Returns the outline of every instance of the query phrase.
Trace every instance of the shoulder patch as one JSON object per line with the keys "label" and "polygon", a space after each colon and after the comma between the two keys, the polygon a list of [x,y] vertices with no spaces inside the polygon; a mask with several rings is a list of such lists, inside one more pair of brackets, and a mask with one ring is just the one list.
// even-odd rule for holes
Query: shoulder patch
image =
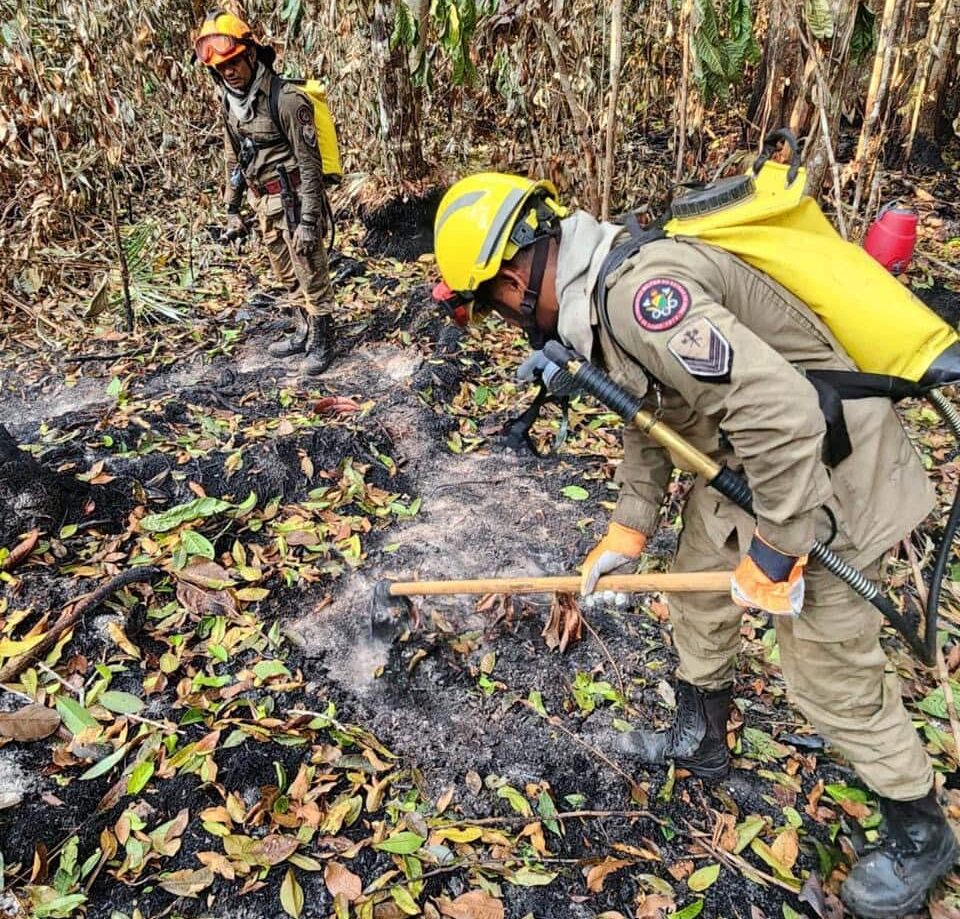
{"label": "shoulder patch", "polygon": [[697,380],[710,383],[729,383],[733,359],[733,348],[716,326],[708,318],[698,318],[675,333],[667,343],[668,350],[687,372]]}
{"label": "shoulder patch", "polygon": [[307,105],[305,104],[298,107],[296,114],[297,120],[302,126],[313,125],[314,121],[314,114],[312,109]]}
{"label": "shoulder patch", "polygon": [[654,278],[644,283],[635,294],[633,308],[634,316],[638,324],[646,330],[656,332],[665,331],[677,325],[688,311],[690,304],[690,293],[683,284],[668,278]]}

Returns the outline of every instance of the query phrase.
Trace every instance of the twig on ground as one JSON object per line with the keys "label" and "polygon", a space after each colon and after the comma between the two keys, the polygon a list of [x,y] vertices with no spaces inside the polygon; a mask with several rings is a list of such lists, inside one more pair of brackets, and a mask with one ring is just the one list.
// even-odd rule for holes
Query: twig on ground
{"label": "twig on ground", "polygon": [[430,830],[437,830],[451,827],[464,826],[491,826],[499,824],[506,824],[529,823],[534,821],[576,819],[599,819],[616,817],[629,818],[647,818],[662,822],[650,812],[642,809],[634,810],[578,810],[547,815],[519,816],[510,815],[471,819],[465,818],[431,826]]}
{"label": "twig on ground", "polygon": [[581,621],[588,631],[600,646],[606,656],[612,667],[618,683],[621,697],[626,708],[629,704],[627,697],[624,680],[621,671],[609,649],[595,629],[591,625],[587,619],[581,613]]}
{"label": "twig on ground", "polygon": [[632,791],[639,788],[638,784],[627,772],[614,762],[601,751],[589,744],[563,725],[559,718],[555,716],[545,716],[536,711],[534,707],[524,700],[523,704],[553,727],[557,728],[575,743],[603,762],[624,779],[625,782]]}
{"label": "twig on ground", "polygon": [[940,269],[948,273],[951,273],[960,277],[960,269],[927,253],[920,253],[919,257],[928,261]]}
{"label": "twig on ground", "polygon": [[[72,601],[64,610],[59,618],[36,646],[26,653],[10,659],[0,670],[0,683],[10,682],[55,644],[63,634],[74,625],[88,612],[97,607],[119,589],[130,584],[147,582],[164,573],[162,569],[151,566],[142,566],[129,569],[113,578],[86,598]],[[72,607],[72,611],[66,612]]]}
{"label": "twig on ground", "polygon": [[740,856],[713,845],[711,834],[699,829],[685,821],[688,829],[699,847],[703,848],[706,852],[731,868],[740,872],[749,880],[757,880],[777,886],[795,895],[800,891],[800,881],[793,885],[755,867]]}
{"label": "twig on ground", "polygon": [[104,354],[89,354],[64,357],[65,363],[77,363],[103,361],[113,361],[129,357],[137,356],[148,352],[151,349],[145,348],[139,348],[134,350]]}

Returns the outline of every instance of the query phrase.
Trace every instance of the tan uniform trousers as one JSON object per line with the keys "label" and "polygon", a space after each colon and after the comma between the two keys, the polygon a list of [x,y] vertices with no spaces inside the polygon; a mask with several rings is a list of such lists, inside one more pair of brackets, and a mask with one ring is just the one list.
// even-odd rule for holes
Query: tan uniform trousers
{"label": "tan uniform trousers", "polygon": [[[780,661],[790,697],[814,728],[852,765],[863,782],[880,795],[897,800],[910,800],[924,796],[932,786],[932,767],[902,702],[899,682],[879,642],[882,617],[873,607],[818,564],[810,563],[805,574],[806,593],[803,611],[799,618],[773,617],[780,651]],[[675,644],[680,658],[678,677],[707,691],[732,684],[743,610],[714,593],[671,594],[669,604]],[[684,514],[684,526],[674,570],[687,572],[735,568],[743,551],[736,529],[720,548],[707,532],[703,515],[714,513],[717,498],[697,488],[691,496]],[[862,569],[869,577],[876,578],[881,568],[880,559]],[[841,532],[831,546],[842,555],[845,543]]]}
{"label": "tan uniform trousers", "polygon": [[[258,201],[256,207],[261,235],[275,276],[291,294],[291,302],[295,305],[298,296],[302,296],[303,309],[308,316],[333,315],[335,301],[329,273],[326,249],[322,237],[318,242],[314,251],[307,256],[300,256],[292,249],[291,238],[284,213],[274,213],[267,196]],[[322,234],[322,227],[318,227],[318,233]]]}

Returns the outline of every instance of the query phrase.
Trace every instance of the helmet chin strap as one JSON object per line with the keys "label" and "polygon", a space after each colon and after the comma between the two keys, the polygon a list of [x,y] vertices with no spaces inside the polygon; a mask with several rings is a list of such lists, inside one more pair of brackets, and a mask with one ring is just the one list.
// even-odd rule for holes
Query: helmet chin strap
{"label": "helmet chin strap", "polygon": [[520,305],[521,313],[521,324],[526,332],[532,346],[538,349],[542,347],[546,340],[545,334],[538,325],[536,319],[536,306],[540,295],[542,282],[548,259],[550,244],[553,234],[541,236],[534,244],[534,250],[529,280]]}

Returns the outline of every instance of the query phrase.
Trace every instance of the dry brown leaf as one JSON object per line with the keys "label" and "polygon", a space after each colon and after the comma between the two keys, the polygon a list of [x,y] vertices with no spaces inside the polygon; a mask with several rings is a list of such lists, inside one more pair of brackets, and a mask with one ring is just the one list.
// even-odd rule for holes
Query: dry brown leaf
{"label": "dry brown leaf", "polygon": [[586,880],[587,888],[593,892],[600,892],[603,888],[605,880],[609,875],[631,864],[631,860],[621,859],[614,859],[608,856],[599,864],[592,866],[586,873]]}
{"label": "dry brown leaf", "polygon": [[693,860],[682,860],[666,868],[674,879],[679,881],[684,879],[692,873],[694,866]]}
{"label": "dry brown leaf", "polygon": [[30,704],[17,711],[0,713],[0,736],[9,738],[21,742],[33,742],[47,737],[56,731],[60,724],[60,716],[56,711],[40,704]]}
{"label": "dry brown leaf", "polygon": [[357,412],[361,410],[362,406],[354,400],[347,397],[328,396],[320,399],[314,404],[314,411],[318,414],[345,414]]}
{"label": "dry brown leaf", "polygon": [[326,866],[324,873],[324,880],[331,895],[335,896],[339,893],[343,894],[350,903],[360,897],[362,893],[362,879],[338,862],[331,861]]}
{"label": "dry brown leaf", "polygon": [[234,880],[236,876],[234,868],[231,862],[221,853],[210,851],[201,851],[196,853],[198,859],[213,872],[222,876],[227,880]]}
{"label": "dry brown leaf", "polygon": [[834,803],[840,807],[850,816],[858,820],[862,820],[870,816],[870,808],[865,804],[850,800],[841,800]]}
{"label": "dry brown leaf", "polygon": [[720,831],[719,844],[722,849],[731,853],[736,846],[738,837],[736,831],[736,818],[733,814],[727,813],[719,815],[718,821],[722,828]]}
{"label": "dry brown leaf", "polygon": [[186,869],[170,873],[159,881],[159,887],[177,896],[196,897],[198,893],[210,886],[214,879],[214,874],[208,866],[200,869]]}
{"label": "dry brown leaf", "polygon": [[0,567],[0,570],[9,571],[15,568],[29,557],[35,549],[39,539],[40,531],[35,529],[27,533],[23,538],[12,550]]}
{"label": "dry brown leaf", "polygon": [[452,801],[455,791],[454,786],[450,786],[438,799],[435,806],[436,815],[441,815],[449,806]]}
{"label": "dry brown leaf", "polygon": [[195,560],[183,568],[172,572],[179,582],[186,582],[203,588],[219,590],[235,583],[225,568],[215,562],[206,560]]}
{"label": "dry brown leaf", "polygon": [[670,896],[658,894],[645,895],[637,905],[635,913],[635,919],[661,919],[674,907],[675,903],[674,899]]}
{"label": "dry brown leaf", "polygon": [[770,847],[779,862],[789,870],[793,868],[799,854],[799,843],[796,828],[788,828],[779,834]]}
{"label": "dry brown leaf", "polygon": [[580,640],[582,632],[582,619],[578,605],[573,595],[568,593],[556,593],[553,599],[548,621],[542,632],[546,644],[551,650],[556,649],[563,653],[570,644]]}
{"label": "dry brown leaf", "polygon": [[451,901],[444,897],[438,899],[437,904],[442,915],[454,919],[504,919],[505,913],[503,903],[482,890],[471,890]]}
{"label": "dry brown leaf", "polygon": [[249,850],[249,860],[258,864],[272,866],[280,863],[295,851],[299,844],[298,840],[292,837],[273,834],[263,838],[252,845]]}
{"label": "dry brown leaf", "polygon": [[219,616],[237,614],[237,604],[232,595],[226,590],[211,590],[186,581],[180,581],[177,585],[176,594],[178,602],[186,609],[200,616]]}

